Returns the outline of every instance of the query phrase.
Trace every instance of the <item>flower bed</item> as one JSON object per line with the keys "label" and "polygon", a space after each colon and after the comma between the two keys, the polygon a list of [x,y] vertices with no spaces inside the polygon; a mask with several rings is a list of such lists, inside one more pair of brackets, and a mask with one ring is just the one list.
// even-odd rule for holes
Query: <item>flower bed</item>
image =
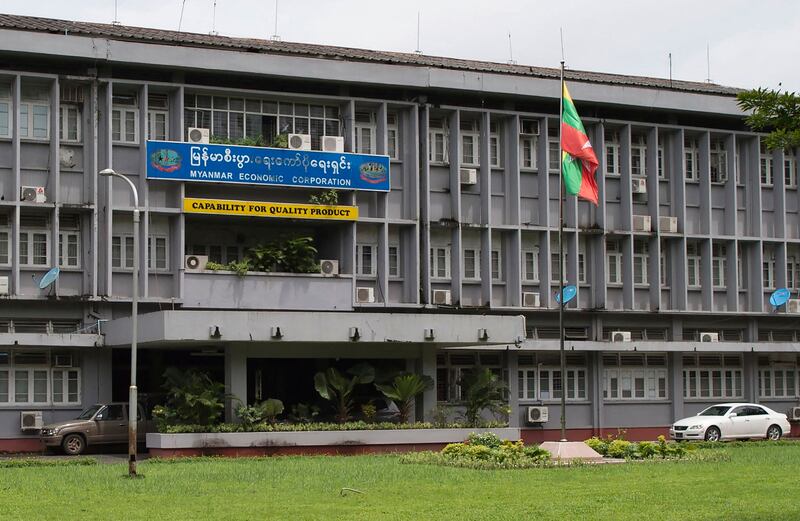
{"label": "flower bed", "polygon": [[681,443],[668,443],[663,435],[658,437],[658,442],[641,441],[637,443],[610,436],[605,439],[593,437],[584,442],[603,457],[626,459],[649,459],[657,457],[664,459],[679,459],[684,457],[688,451],[695,450],[694,446]]}
{"label": "flower bed", "polygon": [[485,422],[476,427],[460,423],[437,424],[424,422],[406,423],[378,422],[378,423],[359,421],[354,422],[336,423],[322,422],[300,423],[259,423],[255,424],[235,423],[225,423],[213,425],[166,425],[159,431],[166,434],[199,433],[232,433],[255,432],[299,432],[322,431],[354,431],[391,430],[438,429],[499,429],[508,427],[506,422]]}
{"label": "flower bed", "polygon": [[451,443],[439,452],[428,452],[406,455],[401,458],[402,463],[432,464],[439,465],[489,470],[494,469],[515,469],[553,466],[551,456],[549,452],[537,446],[525,445],[522,440],[515,441],[503,440],[496,433],[489,432],[485,433],[471,433],[465,442],[459,443]]}

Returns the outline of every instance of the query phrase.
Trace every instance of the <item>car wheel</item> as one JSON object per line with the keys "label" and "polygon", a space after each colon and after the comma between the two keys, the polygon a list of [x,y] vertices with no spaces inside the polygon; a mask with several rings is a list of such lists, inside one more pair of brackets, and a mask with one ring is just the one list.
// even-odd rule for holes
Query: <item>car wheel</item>
{"label": "car wheel", "polygon": [[782,432],[781,428],[777,425],[771,425],[768,429],[766,435],[767,439],[774,441],[778,441],[782,436]]}
{"label": "car wheel", "polygon": [[84,450],[86,445],[83,437],[79,434],[68,434],[62,442],[62,447],[64,452],[68,455],[80,455]]}
{"label": "car wheel", "polygon": [[713,426],[708,428],[706,432],[704,437],[705,441],[716,442],[720,440],[721,434],[719,428]]}

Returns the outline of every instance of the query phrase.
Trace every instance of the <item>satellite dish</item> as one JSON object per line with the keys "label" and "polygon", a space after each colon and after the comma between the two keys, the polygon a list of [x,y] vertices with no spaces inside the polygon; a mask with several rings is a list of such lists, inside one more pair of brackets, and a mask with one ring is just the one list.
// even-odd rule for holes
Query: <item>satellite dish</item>
{"label": "satellite dish", "polygon": [[60,273],[60,269],[58,267],[54,267],[47,272],[39,281],[39,288],[44,289],[50,285],[58,279]]}
{"label": "satellite dish", "polygon": [[772,293],[769,299],[770,304],[774,307],[777,308],[783,305],[790,299],[791,295],[790,291],[786,288],[780,288]]}
{"label": "satellite dish", "polygon": [[564,305],[574,299],[577,294],[577,289],[575,285],[567,285],[569,286],[564,286],[563,291],[563,299],[561,294],[557,293],[555,295],[555,301],[561,304],[563,300]]}

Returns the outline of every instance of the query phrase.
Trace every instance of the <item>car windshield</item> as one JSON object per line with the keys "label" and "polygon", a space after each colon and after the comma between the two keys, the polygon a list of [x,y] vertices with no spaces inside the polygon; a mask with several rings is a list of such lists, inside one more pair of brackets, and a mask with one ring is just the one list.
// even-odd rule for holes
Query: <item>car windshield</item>
{"label": "car windshield", "polygon": [[723,416],[730,410],[730,406],[712,406],[699,413],[698,416]]}
{"label": "car windshield", "polygon": [[77,418],[81,420],[87,420],[92,418],[98,410],[102,408],[102,405],[94,405],[81,413]]}

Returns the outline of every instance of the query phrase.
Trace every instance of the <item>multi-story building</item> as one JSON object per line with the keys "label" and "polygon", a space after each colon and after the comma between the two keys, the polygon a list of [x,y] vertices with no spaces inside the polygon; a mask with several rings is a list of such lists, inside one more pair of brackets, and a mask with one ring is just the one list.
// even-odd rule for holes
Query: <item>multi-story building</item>
{"label": "multi-story building", "polygon": [[[775,311],[767,299],[776,288],[800,289],[800,201],[795,153],[767,152],[761,136],[746,128],[733,89],[711,84],[571,71],[565,75],[599,159],[600,206],[566,199],[565,278],[579,290],[566,313],[567,372],[562,375],[558,355],[557,305],[552,297],[558,286],[558,71],[553,69],[4,15],[0,17],[0,294],[0,450],[36,448],[36,430],[21,430],[22,412],[39,411],[44,422],[68,418],[95,401],[127,399],[133,259],[132,199],[127,185],[97,175],[109,167],[130,177],[139,191],[141,211],[139,390],[151,399],[161,391],[163,369],[172,366],[205,368],[244,401],[277,396],[288,405],[314,401],[313,373],[326,366],[368,361],[381,368],[423,372],[437,381],[418,403],[418,418],[429,417],[437,404],[458,404],[460,373],[480,363],[508,380],[511,425],[522,425],[529,440],[557,435],[560,395],[566,391],[568,429],[575,438],[624,427],[632,437],[659,434],[674,420],[719,401],[760,401],[782,412],[798,402],[798,300]],[[305,204],[319,189],[147,179],[147,140],[188,141],[190,128],[204,128],[219,140],[272,139],[281,133],[308,134],[311,148],[319,149],[324,137],[342,137],[345,152],[390,156],[390,191],[340,190],[339,203],[358,207],[357,220],[317,220],[209,215],[185,211],[184,201],[194,198]],[[201,255],[218,264],[241,260],[251,247],[283,236],[310,236],[335,275],[225,272],[185,266],[185,255]],[[528,424],[526,413],[531,406],[549,406],[549,422]],[[56,265],[61,269],[57,282],[40,289],[41,276]]]}

